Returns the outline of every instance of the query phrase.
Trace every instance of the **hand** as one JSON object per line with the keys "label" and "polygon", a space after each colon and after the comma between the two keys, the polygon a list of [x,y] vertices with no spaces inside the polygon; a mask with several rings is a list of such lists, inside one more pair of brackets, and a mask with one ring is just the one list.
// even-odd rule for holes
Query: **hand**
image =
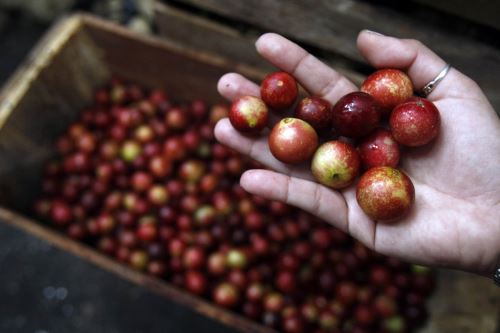
{"label": "hand", "polygon": [[[308,165],[290,166],[277,161],[269,151],[266,134],[256,139],[239,134],[225,118],[216,125],[215,134],[219,141],[259,161],[275,171],[261,170],[250,170],[241,175],[241,184],[247,191],[270,199],[282,201],[310,212],[353,236],[375,251],[416,263],[461,269],[490,275],[500,263],[500,121],[492,107],[476,83],[453,68],[428,97],[440,110],[442,125],[439,137],[427,146],[405,150],[400,166],[411,178],[415,186],[416,196],[414,207],[406,217],[394,224],[377,223],[369,219],[356,203],[355,186],[337,192],[314,182]],[[262,36],[256,43],[257,51],[268,61],[282,70],[291,73],[309,93],[325,98],[333,104],[342,96],[358,89],[353,83],[295,44],[278,35],[269,33]],[[377,68],[398,68],[407,72],[418,91],[445,67],[445,62],[418,41],[393,38],[363,30],[357,40],[358,48],[369,64]],[[221,95],[232,101],[242,95],[259,95],[259,86],[238,74],[228,73],[219,80],[218,89]]]}

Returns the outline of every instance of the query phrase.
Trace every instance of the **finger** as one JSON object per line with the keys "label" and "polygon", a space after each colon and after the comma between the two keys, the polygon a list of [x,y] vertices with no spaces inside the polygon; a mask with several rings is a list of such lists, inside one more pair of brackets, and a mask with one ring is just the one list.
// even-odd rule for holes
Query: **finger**
{"label": "finger", "polygon": [[260,95],[260,89],[258,85],[247,79],[243,76],[239,74],[235,73],[227,73],[219,79],[217,87],[218,91],[222,96],[230,101],[233,101],[238,98],[243,96],[248,95],[259,97]]}
{"label": "finger", "polygon": [[289,166],[275,159],[269,149],[267,138],[267,136],[255,137],[251,137],[243,135],[234,129],[227,118],[218,121],[214,131],[218,141],[243,154],[247,155],[268,167],[282,173],[305,179],[312,179],[308,166]]}
{"label": "finger", "polygon": [[340,229],[346,232],[348,231],[347,218],[347,208],[342,195],[335,191],[332,191],[311,181],[301,179],[266,170],[249,170],[244,173],[240,180],[240,184],[246,191],[273,200],[278,200],[297,207],[309,212],[329,222]]}
{"label": "finger", "polygon": [[[260,88],[253,82],[241,75],[236,73],[227,73],[220,78],[218,82],[218,90],[220,94],[228,100],[233,101],[240,97],[249,95],[259,97],[260,95]],[[271,127],[281,119],[283,115],[278,116],[273,113],[270,113],[269,118],[269,122],[268,127]]]}
{"label": "finger", "polygon": [[[426,84],[435,78],[446,67],[446,62],[419,41],[408,39],[400,39],[383,35],[370,31],[364,30],[358,35],[357,44],[361,53],[371,65],[377,68],[394,68],[406,70],[415,87],[416,91],[420,91]],[[436,100],[448,97],[457,97],[470,96],[471,90],[476,91],[477,86],[472,80],[452,67],[445,77],[427,97],[432,100]]]}
{"label": "finger", "polygon": [[256,45],[257,51],[267,60],[282,70],[289,73],[296,78],[303,87],[310,93],[321,97],[329,101],[334,104],[341,97],[349,92],[356,91],[357,87],[346,78],[310,54],[298,45],[275,33],[268,33],[263,35],[257,40]]}

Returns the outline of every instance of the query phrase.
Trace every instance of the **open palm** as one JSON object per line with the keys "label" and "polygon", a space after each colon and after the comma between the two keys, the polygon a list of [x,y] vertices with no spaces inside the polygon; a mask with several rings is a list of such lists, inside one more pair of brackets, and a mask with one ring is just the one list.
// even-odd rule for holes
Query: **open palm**
{"label": "open palm", "polygon": [[[276,160],[269,151],[266,136],[251,138],[239,134],[225,118],[217,124],[215,134],[219,141],[259,161],[275,171],[251,170],[242,175],[241,184],[247,191],[275,200],[280,200],[309,211],[345,231],[380,253],[399,257],[412,262],[462,269],[489,275],[500,262],[500,120],[480,89],[473,81],[453,68],[428,97],[440,110],[442,122],[441,132],[436,141],[424,147],[407,149],[402,154],[401,168],[410,176],[415,186],[416,196],[415,205],[406,217],[394,224],[377,223],[366,216],[356,202],[354,185],[342,191],[335,191],[315,183],[307,165],[290,167]],[[265,34],[256,43],[257,51],[271,63],[294,76],[309,93],[325,98],[333,104],[342,96],[357,89],[355,85],[295,44],[276,34]],[[397,39],[365,31],[358,36],[358,48],[370,64],[378,68],[399,68],[406,71],[418,89],[436,76],[445,65],[444,61],[418,41]],[[218,87],[220,93],[230,101],[244,95],[259,95],[259,86],[238,74],[230,73],[220,79]]]}

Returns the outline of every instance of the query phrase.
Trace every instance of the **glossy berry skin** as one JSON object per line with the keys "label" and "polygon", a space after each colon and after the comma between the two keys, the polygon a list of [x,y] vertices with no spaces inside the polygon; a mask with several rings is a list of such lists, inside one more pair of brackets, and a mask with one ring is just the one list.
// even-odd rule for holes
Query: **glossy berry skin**
{"label": "glossy berry skin", "polygon": [[332,105],[327,101],[319,97],[314,96],[304,98],[300,101],[295,110],[294,117],[301,119],[305,121],[311,125],[316,131],[321,131],[331,127],[332,117]]}
{"label": "glossy berry skin", "polygon": [[355,148],[350,144],[342,141],[335,140],[324,143],[320,146],[315,153],[311,165],[311,170],[313,175],[318,182],[329,187],[336,189],[344,188],[352,183],[359,172],[360,166],[360,160],[359,155]]}
{"label": "glossy berry skin", "polygon": [[265,296],[263,303],[264,309],[268,311],[274,312],[278,312],[282,310],[285,305],[285,301],[283,297],[280,293],[273,292]]}
{"label": "glossy berry skin", "polygon": [[332,123],[335,130],[339,135],[352,138],[359,138],[368,134],[378,126],[381,116],[380,108],[374,99],[368,94],[361,92],[354,92],[346,95],[339,100],[334,106],[332,110]]}
{"label": "glossy berry skin", "polygon": [[275,72],[266,76],[261,85],[260,89],[261,97],[265,104],[271,108],[277,110],[283,110],[291,107],[294,103],[298,95],[298,86],[296,80],[289,74],[285,72]]}
{"label": "glossy berry skin", "polygon": [[265,128],[268,123],[269,114],[267,106],[260,98],[252,96],[243,96],[234,101],[231,106],[229,113],[229,119],[233,127],[240,132],[244,133],[253,134],[259,133],[263,129]]}
{"label": "glossy berry skin", "polygon": [[209,256],[207,264],[207,268],[210,275],[218,276],[223,275],[226,271],[227,268],[226,263],[226,256],[223,254],[219,252],[214,252]]}
{"label": "glossy berry skin", "polygon": [[205,263],[205,255],[203,249],[202,249],[198,247],[192,247],[187,249],[184,253],[183,258],[183,262],[184,266],[188,269],[199,269],[203,267]]}
{"label": "glossy berry skin", "polygon": [[398,165],[400,157],[400,149],[398,144],[395,140],[390,131],[380,127],[368,136],[359,144],[358,149],[362,164],[365,169],[380,166],[386,166],[395,167]]}
{"label": "glossy berry skin", "polygon": [[367,215],[374,220],[388,221],[400,218],[409,211],[414,201],[414,197],[415,193],[413,184],[408,176],[401,171],[390,167],[376,167],[369,170],[362,175],[358,183],[356,194],[358,204]]}
{"label": "glossy berry skin", "polygon": [[434,104],[425,98],[413,97],[396,107],[392,113],[389,121],[392,133],[396,141],[404,145],[413,147],[425,145],[438,136],[440,128],[440,115],[438,110]]}
{"label": "glossy berry skin", "polygon": [[318,136],[313,127],[304,121],[296,118],[284,118],[274,126],[269,136],[268,141],[271,152],[275,158],[284,163],[295,164],[307,161],[314,153],[318,145]]}
{"label": "glossy berry skin", "polygon": [[383,69],[375,72],[368,77],[363,83],[361,87],[361,91],[370,94],[380,106],[384,115],[388,115],[396,106],[409,98],[413,95],[413,85],[407,74],[397,69]]}
{"label": "glossy berry skin", "polygon": [[122,159],[126,161],[127,162],[132,162],[141,154],[142,150],[141,146],[137,143],[137,142],[129,140],[131,141],[126,141],[123,145],[121,149],[121,153]]}
{"label": "glossy berry skin", "polygon": [[246,297],[249,301],[254,302],[260,302],[262,299],[264,295],[265,291],[265,289],[263,285],[259,283],[254,283],[250,285],[249,285],[246,290]]}

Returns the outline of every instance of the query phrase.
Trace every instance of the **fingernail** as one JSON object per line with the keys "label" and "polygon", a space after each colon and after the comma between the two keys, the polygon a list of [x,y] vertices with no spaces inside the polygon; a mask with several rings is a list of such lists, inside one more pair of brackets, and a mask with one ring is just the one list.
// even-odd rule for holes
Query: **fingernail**
{"label": "fingernail", "polygon": [[378,32],[373,31],[371,30],[365,29],[364,31],[371,34],[380,36],[384,36],[384,35]]}

